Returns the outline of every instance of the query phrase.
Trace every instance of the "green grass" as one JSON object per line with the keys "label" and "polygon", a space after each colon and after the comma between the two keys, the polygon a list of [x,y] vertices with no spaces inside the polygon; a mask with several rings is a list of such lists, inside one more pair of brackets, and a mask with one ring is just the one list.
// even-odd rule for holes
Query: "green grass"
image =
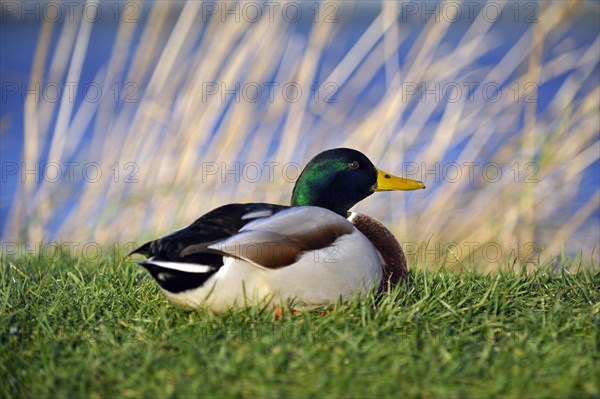
{"label": "green grass", "polygon": [[551,273],[545,268],[533,273],[505,272],[490,274],[412,271],[406,284],[379,299],[373,297],[336,307],[323,315],[316,311],[276,318],[272,311],[246,310],[217,316],[204,312],[188,312],[170,307],[151,278],[136,265],[105,260],[96,264],[61,256],[49,260],[31,256],[11,261],[2,260],[0,314],[1,338],[0,393],[2,397],[172,397],[176,396],[247,397],[600,397],[599,379],[600,337],[600,273],[591,268]]}

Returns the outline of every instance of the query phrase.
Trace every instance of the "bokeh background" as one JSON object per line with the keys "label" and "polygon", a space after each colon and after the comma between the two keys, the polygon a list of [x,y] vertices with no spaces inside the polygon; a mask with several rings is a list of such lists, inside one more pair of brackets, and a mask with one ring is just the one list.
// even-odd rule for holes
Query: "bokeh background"
{"label": "bokeh background", "polygon": [[4,253],[39,251],[53,243],[66,243],[73,250],[123,248],[181,227],[213,208],[228,202],[259,202],[288,203],[297,173],[312,156],[325,149],[342,146],[359,149],[384,171],[425,181],[427,189],[416,192],[376,193],[353,208],[378,218],[393,230],[415,265],[491,268],[509,264],[547,262],[558,256],[579,256],[586,265],[594,261],[600,239],[600,145],[599,110],[600,6],[597,1],[320,2],[76,2],[1,2],[0,63],[2,86],[0,129],[2,166],[1,225]]}

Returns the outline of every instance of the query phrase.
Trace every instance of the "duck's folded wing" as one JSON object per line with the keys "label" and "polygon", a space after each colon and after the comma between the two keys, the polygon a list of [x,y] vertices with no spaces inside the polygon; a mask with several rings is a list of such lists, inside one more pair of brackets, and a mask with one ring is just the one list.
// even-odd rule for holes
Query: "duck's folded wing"
{"label": "duck's folded wing", "polygon": [[223,263],[223,253],[217,250],[208,247],[235,234],[246,225],[258,219],[267,217],[289,208],[284,206],[260,203],[250,203],[248,204],[229,204],[215,209],[204,215],[188,226],[156,240],[146,243],[135,250],[130,254],[141,254],[153,259],[155,265],[159,260],[164,265],[174,266],[172,262],[206,265],[220,267]]}
{"label": "duck's folded wing", "polygon": [[[226,239],[208,246],[208,248],[251,263],[257,266],[269,269],[281,268],[292,264],[307,251],[316,251],[333,245],[337,239],[346,234],[352,234],[355,230],[352,224],[342,217],[326,209],[317,207],[293,207],[266,218],[262,218],[247,224],[236,234]],[[191,247],[190,253],[194,251]]]}

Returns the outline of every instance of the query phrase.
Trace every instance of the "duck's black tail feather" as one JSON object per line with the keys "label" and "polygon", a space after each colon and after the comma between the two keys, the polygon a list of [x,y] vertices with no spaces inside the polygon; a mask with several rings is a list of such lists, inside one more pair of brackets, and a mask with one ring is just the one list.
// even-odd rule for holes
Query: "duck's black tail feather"
{"label": "duck's black tail feather", "polygon": [[134,254],[139,254],[143,255],[147,257],[149,256],[150,246],[152,242],[152,241],[146,243],[129,253],[126,257],[126,258]]}

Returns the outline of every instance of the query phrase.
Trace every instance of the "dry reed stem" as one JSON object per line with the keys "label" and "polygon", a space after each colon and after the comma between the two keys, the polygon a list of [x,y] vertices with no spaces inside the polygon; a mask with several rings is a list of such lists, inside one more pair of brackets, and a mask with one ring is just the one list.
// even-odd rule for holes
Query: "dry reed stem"
{"label": "dry reed stem", "polygon": [[[402,241],[425,242],[433,235],[438,242],[498,242],[504,244],[543,240],[551,257],[571,236],[593,233],[593,218],[599,207],[598,193],[588,199],[571,218],[565,210],[574,201],[585,172],[599,160],[599,87],[584,88],[599,64],[598,39],[589,47],[574,47],[560,39],[572,23],[569,16],[585,5],[560,2],[540,5],[539,23],[531,25],[495,66],[480,65],[477,60],[495,50],[503,40],[479,14],[451,51],[446,50],[444,38],[452,27],[450,21],[429,19],[404,59],[398,60],[398,52],[410,35],[409,27],[396,23],[401,11],[398,3],[383,1],[381,12],[337,63],[325,69],[321,64],[336,41],[344,35],[342,24],[313,23],[306,39],[293,32],[293,26],[264,19],[256,23],[210,20],[205,24],[198,23],[202,3],[188,2],[180,10],[165,2],[155,2],[144,25],[120,23],[108,66],[96,75],[106,88],[113,81],[136,82],[142,89],[138,103],[117,105],[105,100],[96,105],[83,104],[76,108],[64,100],[58,107],[51,103],[26,101],[24,162],[40,160],[45,143],[51,139],[49,160],[59,162],[86,155],[75,152],[88,128],[93,130],[92,140],[85,146],[89,159],[102,160],[104,168],[115,162],[137,161],[139,184],[113,184],[110,179],[85,185],[57,234],[63,241],[92,239],[103,244],[152,237],[185,224],[214,207],[227,202],[266,201],[287,204],[293,185],[275,174],[274,181],[223,183],[219,177],[201,176],[205,163],[269,162],[305,164],[308,158],[327,147],[348,146],[362,150],[380,167],[398,174],[406,160],[433,165],[452,153],[458,143],[463,143],[455,162],[497,162],[506,173],[514,162],[540,164],[537,184],[516,184],[509,180],[487,185],[480,177],[473,182],[429,182],[425,192],[382,194],[370,197],[355,208],[387,222]],[[419,95],[406,99],[404,84],[424,82],[495,82],[507,87],[512,82],[535,82],[539,87],[564,74],[569,75],[542,112],[535,103],[516,102],[506,95],[498,103],[462,98],[456,103],[420,101]],[[44,182],[38,187],[28,182],[19,187],[5,239],[20,237],[29,242],[47,240],[55,209],[63,205],[70,188]],[[85,22],[63,24],[49,70],[45,71],[52,25],[44,24],[37,49],[31,81],[78,79],[86,55],[91,26]],[[276,101],[265,104],[221,100],[220,94],[206,98],[206,85],[273,81],[295,82],[306,91],[315,82],[332,82],[339,84],[338,103],[316,103],[306,94],[297,102]],[[379,71],[386,76],[381,98],[365,97]],[[131,47],[138,28],[142,32],[136,48]],[[521,118],[526,122],[520,131],[513,130]],[[133,51],[132,63],[127,66],[128,51]],[[562,50],[550,52],[559,42]]]}

